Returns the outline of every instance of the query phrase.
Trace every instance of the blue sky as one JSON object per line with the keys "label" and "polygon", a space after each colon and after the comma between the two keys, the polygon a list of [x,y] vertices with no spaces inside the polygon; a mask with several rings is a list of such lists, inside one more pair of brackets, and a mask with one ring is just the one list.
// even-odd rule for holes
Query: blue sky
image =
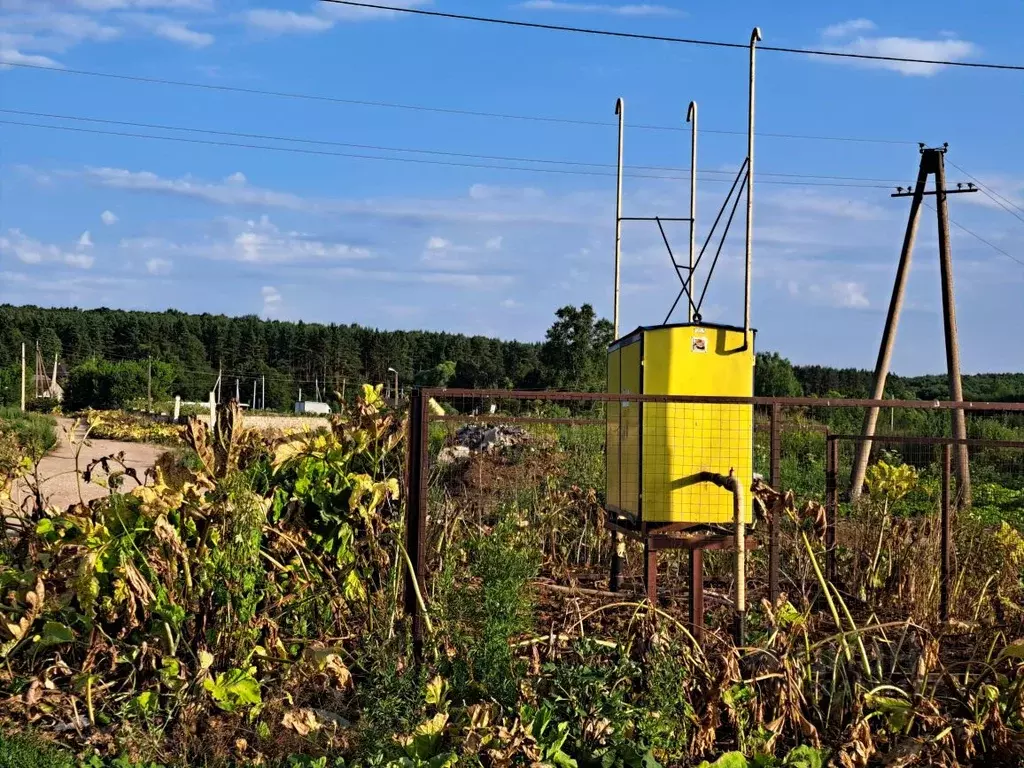
{"label": "blue sky", "polygon": [[[603,125],[495,118],[134,82],[12,66],[0,68],[0,109],[371,146],[598,164],[566,166],[187,133],[3,113],[3,120],[450,163],[517,166],[517,170],[320,155],[0,125],[0,302],[212,312],[540,339],[560,305],[589,302],[610,317],[614,202],[615,98],[626,98],[626,165],[687,167],[688,132],[635,128],[653,124],[682,128],[689,99],[701,105],[699,232],[706,231],[746,150],[744,130],[747,56],[741,51],[589,37],[355,10],[303,0],[0,0],[0,61],[365,101],[597,122]],[[753,307],[760,347],[778,350],[797,362],[870,367],[874,362],[909,203],[888,198],[892,185],[912,182],[919,162],[915,141],[950,144],[949,158],[1016,205],[1024,205],[1024,162],[1018,149],[1024,74],[900,64],[872,64],[763,52],[758,59],[759,132],[880,139],[890,143],[763,137],[758,138]],[[767,44],[934,58],[1018,63],[1023,6],[1010,0],[988,3],[984,15],[965,3],[722,3],[420,0],[419,7],[543,22],[743,42],[757,23]],[[953,246],[964,370],[1023,370],[1024,345],[1019,342],[1024,268],[954,227]],[[942,371],[943,363],[934,213],[925,210],[894,361],[897,373]],[[662,322],[678,286],[655,228],[627,223],[623,241],[622,329]],[[1024,224],[981,193],[950,198],[953,219],[1024,261]],[[686,216],[689,184],[680,172],[636,171],[679,178],[626,178],[626,215]],[[735,226],[707,296],[704,319],[735,324],[742,320],[742,226]],[[676,252],[686,254],[686,232],[669,230]],[[949,165],[950,182],[967,179]]]}

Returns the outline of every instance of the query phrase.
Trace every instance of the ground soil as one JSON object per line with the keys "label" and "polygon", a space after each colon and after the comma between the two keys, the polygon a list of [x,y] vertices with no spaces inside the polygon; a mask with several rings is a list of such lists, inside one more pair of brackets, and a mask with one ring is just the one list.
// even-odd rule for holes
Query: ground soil
{"label": "ground soil", "polygon": [[[83,500],[87,501],[109,494],[109,489],[95,482],[85,483],[76,472],[76,449],[78,453],[77,466],[83,470],[94,460],[123,453],[123,464],[136,470],[140,480],[145,480],[145,471],[155,465],[158,458],[169,450],[165,446],[109,440],[90,439],[85,445],[72,445],[68,438],[68,432],[74,423],[71,419],[58,419],[58,445],[37,464],[41,492],[48,506],[65,507]],[[31,493],[27,483],[21,482],[14,490],[14,500],[19,503]],[[93,474],[95,480],[105,480],[107,474],[98,466]],[[128,477],[124,484],[124,490],[131,490],[137,484]],[[111,462],[111,472],[120,468],[116,462]]]}

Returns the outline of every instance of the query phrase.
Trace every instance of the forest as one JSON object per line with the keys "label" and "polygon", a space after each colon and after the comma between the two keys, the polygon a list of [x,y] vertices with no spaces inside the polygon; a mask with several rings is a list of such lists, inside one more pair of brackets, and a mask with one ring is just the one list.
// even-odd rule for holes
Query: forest
{"label": "forest", "polygon": [[[381,330],[353,324],[322,324],[170,311],[156,312],[1,305],[0,310],[0,405],[17,404],[20,397],[19,365],[22,342],[27,345],[29,375],[33,374],[36,343],[48,367],[55,356],[59,359],[59,378],[76,406],[122,407],[146,395],[149,365],[152,361],[154,397],[182,396],[186,400],[205,400],[221,371],[225,398],[237,388],[248,403],[256,384],[269,409],[288,409],[301,388],[307,397],[358,387],[361,383],[386,381],[389,367],[398,371],[400,386],[421,385],[479,388],[558,389],[598,390],[604,387],[605,348],[612,339],[611,323],[599,317],[591,305],[559,308],[543,342],[531,343],[432,331]],[[864,397],[870,393],[871,371],[820,366],[794,366],[774,352],[759,353],[755,394]],[[1024,374],[992,373],[964,377],[964,396],[972,400],[1007,401],[1024,399]],[[947,394],[945,376],[900,377],[890,376],[885,396],[907,399],[943,399]]]}

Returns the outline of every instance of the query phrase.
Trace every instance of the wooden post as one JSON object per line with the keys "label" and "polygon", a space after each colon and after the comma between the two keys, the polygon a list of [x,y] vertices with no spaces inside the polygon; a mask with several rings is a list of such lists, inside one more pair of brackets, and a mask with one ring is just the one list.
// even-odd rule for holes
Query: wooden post
{"label": "wooden post", "polygon": [[152,394],[152,389],[151,385],[152,381],[152,361],[150,357],[148,361],[147,376],[147,396],[148,408],[151,413],[153,409]]}
{"label": "wooden post", "polygon": [[[949,225],[944,163],[945,150],[929,150],[934,154],[936,193],[936,208],[938,216],[938,234],[943,313],[948,380],[951,400],[962,403],[963,397],[951,256],[949,234]],[[960,505],[970,506],[971,489],[968,448],[964,441],[957,444],[956,467]],[[952,435],[958,442],[967,438],[964,410],[952,411]]]}
{"label": "wooden post", "polygon": [[[773,403],[771,410],[770,435],[770,461],[769,478],[771,487],[775,490],[781,492],[781,406],[777,403]],[[779,522],[774,514],[771,514],[769,524],[769,602],[774,606],[780,595],[779,578]]]}
{"label": "wooden post", "polygon": [[951,573],[951,507],[950,503],[951,467],[951,446],[947,443],[942,446],[941,524],[941,557],[940,580],[940,620],[944,622],[949,620],[950,609],[949,602],[950,597],[949,588]]}
{"label": "wooden post", "polygon": [[412,395],[410,406],[408,457],[406,479],[406,518],[405,547],[411,567],[405,569],[404,590],[404,612],[411,617],[414,654],[418,662],[422,660],[424,616],[419,602],[421,598],[425,600],[425,547],[427,516],[428,444],[428,418],[427,399],[423,397],[421,390],[415,389]]}
{"label": "wooden post", "polygon": [[[923,153],[915,186],[901,253],[875,368],[872,399],[883,399],[907,281],[910,270],[916,236],[929,168],[926,157]],[[861,494],[872,445],[870,439],[857,443],[850,487],[850,499],[855,502]],[[875,434],[878,416],[878,408],[869,408],[864,416],[863,436],[870,438]]]}

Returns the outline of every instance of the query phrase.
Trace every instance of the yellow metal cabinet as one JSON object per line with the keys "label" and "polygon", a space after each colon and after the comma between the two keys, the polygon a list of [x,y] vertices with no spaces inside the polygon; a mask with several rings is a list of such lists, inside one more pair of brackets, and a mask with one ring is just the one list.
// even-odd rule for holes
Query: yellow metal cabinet
{"label": "yellow metal cabinet", "polygon": [[[732,495],[709,483],[694,483],[697,474],[704,471],[726,474],[732,469],[746,488],[752,483],[753,439],[752,406],[744,405],[695,404],[615,401],[607,408],[607,505],[611,510],[648,523],[726,523],[733,522]],[[689,324],[640,328],[610,345],[608,360],[608,384],[610,394],[685,395],[749,397],[753,395],[754,353],[754,331],[745,345],[743,329],[728,326]]]}

